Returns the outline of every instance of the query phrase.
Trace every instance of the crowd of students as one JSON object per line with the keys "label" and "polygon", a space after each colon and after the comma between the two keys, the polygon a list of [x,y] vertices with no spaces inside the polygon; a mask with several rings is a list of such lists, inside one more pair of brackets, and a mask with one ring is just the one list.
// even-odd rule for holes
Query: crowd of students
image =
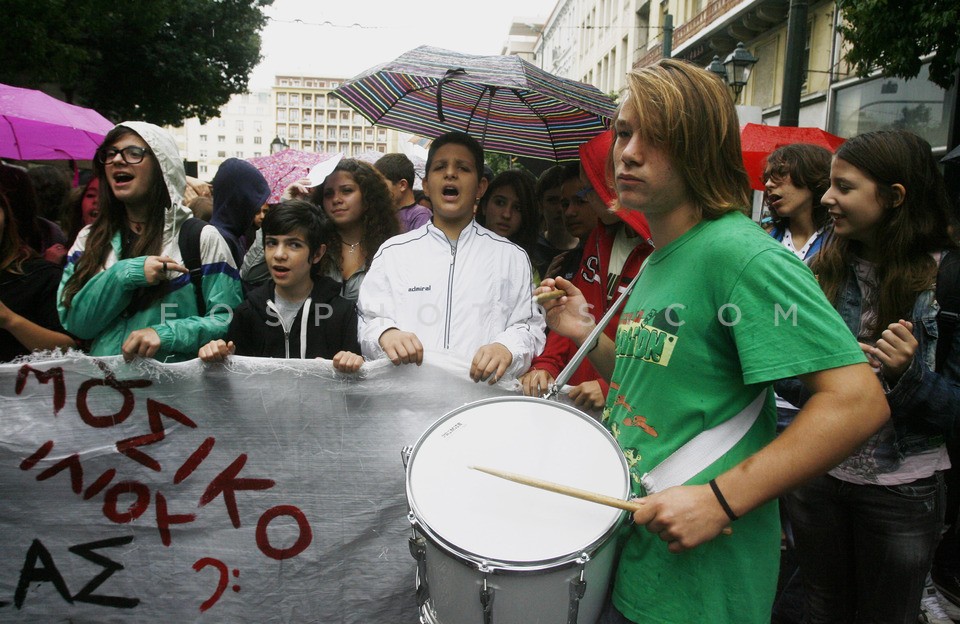
{"label": "crowd of students", "polygon": [[[448,349],[470,361],[469,376],[478,383],[514,379],[523,393],[542,397],[634,277],[637,283],[621,311],[600,331],[570,382],[570,399],[585,409],[596,409],[628,459],[635,494],[643,503],[623,539],[616,578],[601,622],[769,622],[776,592],[782,515],[801,566],[805,622],[915,622],[945,521],[949,448],[960,428],[960,340],[938,305],[959,290],[958,252],[942,177],[925,141],[905,131],[877,131],[851,138],[833,154],[811,146],[787,146],[771,154],[764,172],[765,200],[775,220],[770,235],[744,215],[752,201],[740,150],[737,116],[727,90],[710,73],[678,60],[632,71],[611,130],[580,146],[581,163],[552,167],[538,178],[514,169],[486,179],[482,146],[467,134],[452,131],[432,141],[422,183],[430,209],[415,201],[412,164],[400,155],[388,155],[373,165],[344,158],[318,187],[294,183],[279,204],[265,205],[270,190],[246,162],[227,163],[213,182],[213,219],[189,237],[183,164],[170,134],[146,122],[122,122],[105,137],[69,229],[79,226],[62,270],[41,258],[40,225],[16,216],[15,198],[0,195],[0,326],[3,361],[35,350],[80,347],[92,355],[218,362],[235,355],[327,359],[340,372],[353,373],[372,358],[419,365],[430,350]],[[659,467],[676,453],[690,455],[694,444],[709,445],[718,460],[686,462],[669,477]],[[538,306],[534,294],[560,294]]]}

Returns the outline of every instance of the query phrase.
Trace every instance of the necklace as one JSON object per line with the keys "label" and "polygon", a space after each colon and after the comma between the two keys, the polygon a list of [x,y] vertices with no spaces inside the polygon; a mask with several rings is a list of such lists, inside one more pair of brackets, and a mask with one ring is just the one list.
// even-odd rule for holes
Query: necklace
{"label": "necklace", "polygon": [[357,247],[359,246],[361,241],[359,241],[355,243],[348,243],[347,241],[343,240],[342,239],[342,244],[348,247],[348,251],[349,253],[353,253],[355,252]]}
{"label": "necklace", "polygon": [[141,234],[145,226],[145,222],[134,221],[128,217],[128,222],[130,225],[133,232],[137,234]]}

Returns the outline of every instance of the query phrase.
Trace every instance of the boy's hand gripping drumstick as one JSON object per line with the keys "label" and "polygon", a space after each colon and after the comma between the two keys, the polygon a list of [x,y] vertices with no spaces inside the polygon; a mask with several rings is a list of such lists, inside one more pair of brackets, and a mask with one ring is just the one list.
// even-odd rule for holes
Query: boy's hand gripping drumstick
{"label": "boy's hand gripping drumstick", "polygon": [[[629,501],[581,489],[555,483],[527,476],[491,468],[476,466],[469,466],[468,468],[489,474],[507,480],[540,489],[632,512],[636,512],[646,508],[637,501]],[[726,535],[732,534],[732,529],[727,527],[721,532]]]}

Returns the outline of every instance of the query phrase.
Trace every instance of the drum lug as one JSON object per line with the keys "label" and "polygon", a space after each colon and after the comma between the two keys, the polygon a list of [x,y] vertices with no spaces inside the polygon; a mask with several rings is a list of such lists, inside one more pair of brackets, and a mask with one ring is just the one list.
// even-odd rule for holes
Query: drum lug
{"label": "drum lug", "polygon": [[492,612],[494,596],[494,589],[488,585],[488,577],[492,569],[486,562],[482,562],[478,569],[483,574],[482,583],[479,595],[483,616],[483,624],[492,624],[493,620],[492,616]]}
{"label": "drum lug", "polygon": [[417,570],[418,584],[416,588],[416,597],[418,608],[423,606],[429,599],[429,587],[426,572],[426,548],[424,539],[415,535],[409,538],[408,544],[411,554],[417,562]]}
{"label": "drum lug", "polygon": [[570,601],[568,609],[568,617],[567,624],[577,624],[578,620],[580,602],[585,594],[586,587],[585,574],[585,567],[591,557],[584,551],[576,561],[580,567],[580,574],[570,582],[569,593]]}
{"label": "drum lug", "polygon": [[412,454],[413,450],[413,445],[407,445],[402,448],[400,452],[402,462],[404,469],[406,469],[410,458]]}

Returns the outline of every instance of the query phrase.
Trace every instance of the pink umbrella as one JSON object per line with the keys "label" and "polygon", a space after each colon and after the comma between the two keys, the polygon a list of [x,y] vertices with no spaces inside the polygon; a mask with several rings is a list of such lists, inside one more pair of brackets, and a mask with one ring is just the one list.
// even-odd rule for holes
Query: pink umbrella
{"label": "pink umbrella", "polygon": [[277,203],[281,201],[281,196],[286,187],[300,179],[306,177],[311,168],[317,164],[335,156],[335,154],[302,151],[292,149],[285,150],[265,156],[254,157],[246,159],[251,163],[261,172],[270,186],[271,194],[267,203]]}
{"label": "pink umbrella", "polygon": [[0,84],[0,157],[24,160],[92,159],[104,137],[115,125],[92,109],[66,103],[39,91]]}

